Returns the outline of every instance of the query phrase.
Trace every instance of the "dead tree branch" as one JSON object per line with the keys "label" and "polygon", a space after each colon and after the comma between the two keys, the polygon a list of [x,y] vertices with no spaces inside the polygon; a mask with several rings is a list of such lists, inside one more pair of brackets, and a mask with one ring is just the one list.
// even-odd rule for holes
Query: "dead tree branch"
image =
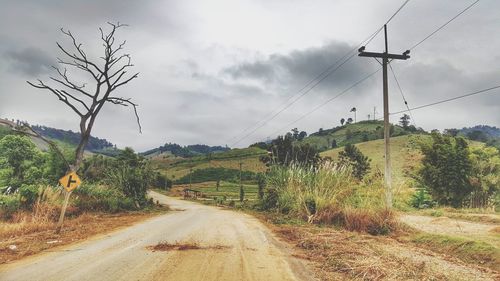
{"label": "dead tree branch", "polygon": [[[83,47],[70,30],[61,28],[61,32],[70,40],[70,47],[64,47],[61,43],[56,43],[58,48],[63,54],[62,58],[56,58],[60,67],[53,66],[58,76],[48,78],[58,87],[49,85],[40,80],[36,83],[28,81],[26,82],[33,87],[45,90],[55,96],[80,117],[80,129],[81,139],[76,150],[75,164],[71,166],[73,170],[77,170],[83,159],[83,153],[90,136],[96,117],[106,103],[133,107],[139,131],[142,132],[139,115],[137,109],[138,105],[129,98],[120,98],[111,96],[119,87],[123,86],[138,77],[138,73],[127,75],[127,69],[133,67],[130,54],[122,53],[127,41],[121,41],[115,44],[116,40],[115,34],[118,29],[128,25],[108,22],[110,29],[106,32],[103,28],[99,28],[104,54],[100,59],[93,59],[88,56]],[[87,73],[93,87],[87,88],[87,83],[76,83],[70,77],[68,69],[80,71]]]}

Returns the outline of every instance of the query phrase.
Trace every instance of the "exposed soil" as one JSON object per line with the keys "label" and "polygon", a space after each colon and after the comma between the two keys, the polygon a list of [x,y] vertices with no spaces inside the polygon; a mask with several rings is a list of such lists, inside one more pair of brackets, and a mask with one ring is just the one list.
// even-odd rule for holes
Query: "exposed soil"
{"label": "exposed soil", "polygon": [[177,242],[175,243],[161,242],[153,246],[149,246],[146,248],[154,252],[155,251],[170,251],[175,250],[179,251],[194,250],[221,250],[228,249],[231,247],[223,245],[204,246],[200,246],[200,244],[196,242],[188,243],[181,243]]}

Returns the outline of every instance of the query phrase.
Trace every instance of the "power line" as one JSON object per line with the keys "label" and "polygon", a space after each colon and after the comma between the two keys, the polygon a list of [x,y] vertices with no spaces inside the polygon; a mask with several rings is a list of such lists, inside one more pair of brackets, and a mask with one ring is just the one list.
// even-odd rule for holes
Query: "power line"
{"label": "power line", "polygon": [[[231,145],[229,146],[233,146],[250,135],[254,132],[262,127],[267,123],[272,120],[308,93],[321,82],[342,67],[346,63],[350,60],[355,56],[355,52],[360,46],[364,45],[368,45],[377,35],[381,31],[383,27],[381,27],[364,40],[354,48],[350,50],[346,53],[338,60],[314,78],[307,83],[295,94],[289,97],[285,102],[285,106],[283,108],[273,115],[274,109],[267,114],[262,119],[250,126],[243,130],[240,134],[242,134],[246,132],[258,124],[263,123],[256,128],[251,132],[240,139]],[[303,94],[299,94],[311,85],[314,84],[307,90]],[[296,96],[299,95],[295,100],[288,104],[286,104]],[[272,117],[268,120],[266,119],[272,115]],[[347,59],[341,63],[340,62],[345,59]],[[236,136],[231,139],[237,138]]]}
{"label": "power line", "polygon": [[385,24],[386,25],[402,10],[410,0],[406,0],[396,11],[388,20]]}
{"label": "power line", "polygon": [[[380,33],[383,28],[383,25],[372,34],[351,50],[320,74],[310,81],[295,94],[285,101],[286,103],[299,94],[300,94],[297,98],[273,115],[270,119],[266,120],[268,116],[270,116],[274,110],[269,113],[262,119],[256,123],[242,131],[241,134],[246,132],[250,129],[262,122],[264,123],[257,127],[248,134],[239,139],[230,146],[234,146],[251,135],[256,131],[264,126],[308,93],[321,82],[336,71],[347,62],[354,57],[356,50],[363,45],[366,46]],[[393,14],[387,21],[385,24],[389,23],[406,5],[411,0],[405,0],[403,3]],[[299,93],[312,84],[315,83],[307,90],[301,94]],[[349,57],[339,65],[335,67],[338,63],[347,57],[348,55]],[[354,53],[350,56],[349,55],[350,53]],[[231,138],[234,139],[235,137]]]}
{"label": "power line", "polygon": [[[448,102],[467,97],[476,95],[500,88],[500,85],[499,85],[484,89],[474,92],[459,96],[439,101],[411,108],[411,110],[416,110],[436,105]],[[403,113],[409,111],[407,110],[403,110],[396,112],[390,113],[390,115],[393,115]]]}
{"label": "power line", "polygon": [[415,120],[412,113],[410,109],[407,101],[405,97],[401,86],[400,85],[399,80],[398,80],[391,64],[390,62],[389,65],[389,66],[394,78],[400,93],[403,99],[405,105],[409,113],[415,127],[417,127]]}
{"label": "power line", "polygon": [[363,82],[374,75],[382,69],[378,68],[377,70],[369,74],[356,82],[347,88],[345,89],[335,96],[325,101],[313,109],[287,125],[272,133],[271,135],[273,135],[280,132],[286,128],[288,128],[297,122],[308,116],[327,104],[345,94],[350,90]]}
{"label": "power line", "polygon": [[480,1],[478,0],[476,0],[476,1],[472,3],[464,9],[459,13],[446,22],[431,33],[420,41],[411,47],[410,50],[412,50],[418,46],[431,37],[445,27],[450,23],[468,10]]}
{"label": "power line", "polygon": [[[304,92],[294,100],[290,103],[288,104],[276,113],[275,114],[271,116],[271,118],[262,123],[262,124],[251,131],[246,135],[239,139],[234,143],[229,146],[233,146],[237,144],[248,137],[271,121],[273,120],[280,114],[294,104],[300,99],[307,94],[313,89],[320,83],[329,76],[329,74],[324,76],[320,79],[315,82],[309,89]],[[335,67],[334,71],[338,69],[343,65],[346,63],[355,56],[354,52],[351,56],[336,68]],[[333,73],[332,71],[330,74]]]}

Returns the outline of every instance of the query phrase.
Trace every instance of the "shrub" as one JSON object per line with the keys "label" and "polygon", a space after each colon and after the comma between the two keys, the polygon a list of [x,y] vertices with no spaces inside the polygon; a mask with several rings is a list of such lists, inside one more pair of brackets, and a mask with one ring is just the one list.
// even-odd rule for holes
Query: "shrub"
{"label": "shrub", "polygon": [[432,199],[430,195],[425,188],[420,188],[412,195],[411,202],[411,206],[415,208],[419,208],[420,209],[433,207],[434,203],[433,205]]}
{"label": "shrub", "polygon": [[339,161],[342,165],[347,166],[351,166],[353,175],[360,180],[367,174],[370,169],[370,160],[367,156],[363,155],[361,151],[354,145],[348,143],[344,148],[344,150],[339,153]]}
{"label": "shrub", "polygon": [[133,198],[126,197],[119,189],[100,185],[86,184],[82,184],[79,188],[75,190],[74,205],[80,211],[98,211],[115,213],[121,211],[132,210],[136,209]]}
{"label": "shrub", "polygon": [[15,212],[16,212],[20,209],[21,205],[20,199],[18,195],[0,195],[0,217],[4,219],[10,219]]}
{"label": "shrub", "polygon": [[39,195],[39,187],[34,185],[22,185],[19,190],[21,206],[27,209],[32,209],[33,206],[37,200]]}

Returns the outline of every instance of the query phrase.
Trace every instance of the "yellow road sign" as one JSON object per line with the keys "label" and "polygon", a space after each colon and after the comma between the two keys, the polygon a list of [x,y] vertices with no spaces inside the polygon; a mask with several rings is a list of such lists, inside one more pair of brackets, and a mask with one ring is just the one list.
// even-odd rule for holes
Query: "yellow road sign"
{"label": "yellow road sign", "polygon": [[81,183],[81,180],[75,172],[71,172],[69,173],[60,179],[59,178],[59,183],[69,192],[73,190],[78,187]]}

